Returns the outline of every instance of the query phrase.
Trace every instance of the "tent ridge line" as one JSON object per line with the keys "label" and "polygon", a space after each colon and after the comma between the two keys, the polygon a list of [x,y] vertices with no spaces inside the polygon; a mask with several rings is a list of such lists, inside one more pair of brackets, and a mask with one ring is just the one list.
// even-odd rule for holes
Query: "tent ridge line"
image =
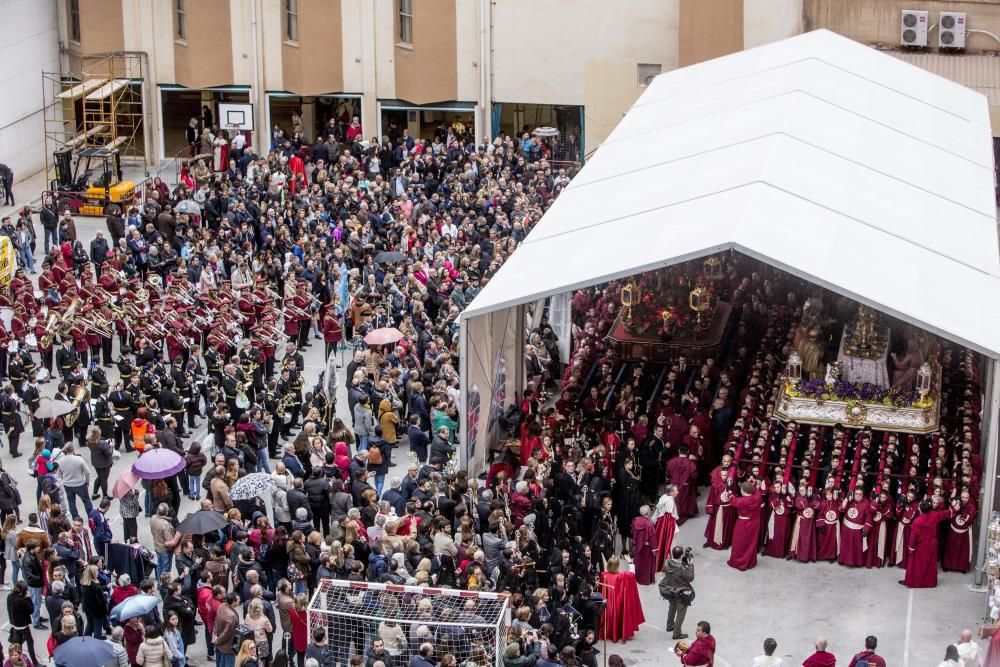
{"label": "tent ridge line", "polygon": [[[671,96],[672,98],[683,96],[717,87],[768,72],[774,71],[802,63],[813,62],[838,70],[848,75],[903,96],[923,105],[954,117],[960,120],[980,126],[978,122],[900,90],[893,86],[879,82],[869,77],[863,76],[842,66],[812,55],[793,60],[789,60],[773,66],[759,69],[743,74],[701,86],[693,87],[685,87],[683,93]],[[896,61],[930,75],[942,81],[982,96],[976,91],[898,58],[894,58]],[[670,97],[643,103],[641,97],[633,104],[632,109],[668,101]],[[721,57],[718,59],[737,56],[744,52]],[[686,68],[679,68],[665,74],[670,74]],[[872,49],[872,53],[880,53]]]}
{"label": "tent ridge line", "polygon": [[[821,103],[843,111],[853,116],[900,135],[909,140],[923,144],[933,149],[955,157],[972,164],[978,168],[993,171],[992,159],[989,166],[971,158],[960,152],[954,152],[942,146],[926,140],[920,136],[908,134],[897,128],[868,116],[864,115],[834,101],[818,95],[803,88],[794,88],[775,95],[728,107],[693,118],[686,119],[678,122],[659,125],[646,129],[646,133],[678,127],[732,111],[741,109],[784,97],[799,94],[809,97]],[[648,138],[639,133],[635,135],[607,140],[601,145],[616,144]],[[577,183],[575,187],[586,187],[590,182]],[[575,186],[571,183],[567,190]]]}
{"label": "tent ridge line", "polygon": [[[633,212],[628,214],[595,222],[591,224],[575,227],[571,229],[554,233],[544,237],[538,237],[536,242],[542,242],[553,239],[582,230],[594,228],[606,224],[645,214],[654,212],[675,206],[734,191],[757,184],[767,184],[763,181],[755,180],[739,184],[732,187],[714,191],[693,197],[652,208]],[[531,231],[518,246],[529,243],[531,238]]]}
{"label": "tent ridge line", "polygon": [[[714,147],[706,150],[689,153],[667,160],[620,172],[583,183],[578,186],[582,188],[601,183],[605,183],[621,177],[633,175],[644,171],[725,150],[738,146],[775,137],[784,137],[815,149],[819,151],[878,174],[897,182],[926,193],[934,197],[964,208],[977,215],[985,217],[994,222],[996,218],[995,208],[992,213],[986,213],[964,203],[944,196],[938,193],[865,163],[861,162],[782,130],[775,130],[770,132]],[[971,161],[977,168],[986,169],[977,163]],[[988,172],[993,173],[992,165]]]}
{"label": "tent ridge line", "polygon": [[905,312],[854,292],[839,287],[835,284],[819,278],[813,274],[746,246],[734,240],[731,244],[733,250],[799,277],[841,295],[863,303],[869,306],[931,332],[955,343],[972,349],[994,360],[1000,360],[1000,350],[996,351],[971,342],[953,332],[949,332],[937,326],[929,324],[918,318]]}
{"label": "tent ridge line", "polygon": [[901,236],[875,224],[863,220],[834,208],[819,203],[809,198],[768,182],[761,182],[766,186],[795,198],[831,212],[848,219],[852,220],[869,228],[880,232],[965,267],[983,275],[1000,280],[1000,274],[984,270],[971,264],[906,237]]}

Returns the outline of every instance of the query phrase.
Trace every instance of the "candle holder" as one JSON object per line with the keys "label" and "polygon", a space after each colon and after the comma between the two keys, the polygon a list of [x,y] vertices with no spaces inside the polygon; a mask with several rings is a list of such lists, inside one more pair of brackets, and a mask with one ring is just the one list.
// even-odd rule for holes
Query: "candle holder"
{"label": "candle holder", "polygon": [[792,351],[788,358],[786,366],[786,373],[789,380],[794,384],[798,384],[802,378],[801,365],[802,367],[802,359],[800,354],[796,351]]}
{"label": "candle holder", "polygon": [[920,366],[917,372],[916,384],[916,388],[921,398],[925,398],[931,389],[932,369],[930,362],[923,362]]}
{"label": "candle holder", "polygon": [[635,280],[631,280],[621,288],[620,295],[620,300],[624,311],[623,316],[624,322],[630,324],[632,320],[632,309],[639,301],[639,288]]}
{"label": "candle holder", "polygon": [[705,259],[703,265],[704,275],[708,280],[715,281],[721,280],[723,276],[723,266],[721,261],[718,256],[713,255]]}
{"label": "candle holder", "polygon": [[703,287],[699,286],[689,292],[689,305],[692,311],[696,312],[696,328],[700,333],[704,328],[703,315],[711,309],[711,296],[708,290]]}

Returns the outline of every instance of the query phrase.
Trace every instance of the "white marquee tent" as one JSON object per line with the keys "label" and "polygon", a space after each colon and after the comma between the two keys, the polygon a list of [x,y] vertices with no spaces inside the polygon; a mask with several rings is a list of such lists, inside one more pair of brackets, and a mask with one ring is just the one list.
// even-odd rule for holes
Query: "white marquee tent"
{"label": "white marquee tent", "polygon": [[993,507],[1000,373],[1000,269],[991,134],[986,97],[832,32],[816,31],[658,76],[535,228],[461,316],[463,465],[481,471],[487,450],[497,438],[495,397],[504,396],[508,404],[523,385],[521,372],[526,303],[732,248],[987,355],[984,439],[988,446],[984,507]]}

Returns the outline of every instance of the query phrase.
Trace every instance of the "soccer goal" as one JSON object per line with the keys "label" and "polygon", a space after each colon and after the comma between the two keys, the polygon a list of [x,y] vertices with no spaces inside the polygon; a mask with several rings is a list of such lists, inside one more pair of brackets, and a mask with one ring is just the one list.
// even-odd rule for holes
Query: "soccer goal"
{"label": "soccer goal", "polygon": [[371,656],[389,655],[384,667],[405,667],[425,643],[431,645],[435,663],[448,654],[455,656],[458,666],[470,661],[480,667],[502,666],[510,617],[508,596],[504,594],[326,579],[322,579],[310,602],[308,613],[311,640],[316,627],[326,628],[329,643],[340,667],[347,667],[352,656],[362,656],[367,664]]}

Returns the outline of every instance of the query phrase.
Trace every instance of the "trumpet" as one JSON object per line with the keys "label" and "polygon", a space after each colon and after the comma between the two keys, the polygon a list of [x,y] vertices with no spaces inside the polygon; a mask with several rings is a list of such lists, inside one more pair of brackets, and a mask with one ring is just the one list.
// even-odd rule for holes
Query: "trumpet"
{"label": "trumpet", "polygon": [[312,314],[298,307],[291,304],[286,304],[286,308],[289,314],[294,317],[306,319],[311,319]]}
{"label": "trumpet", "polygon": [[112,338],[114,334],[114,328],[111,322],[102,318],[94,316],[93,319],[87,320],[81,322],[81,328],[85,331],[89,331],[103,338]]}

